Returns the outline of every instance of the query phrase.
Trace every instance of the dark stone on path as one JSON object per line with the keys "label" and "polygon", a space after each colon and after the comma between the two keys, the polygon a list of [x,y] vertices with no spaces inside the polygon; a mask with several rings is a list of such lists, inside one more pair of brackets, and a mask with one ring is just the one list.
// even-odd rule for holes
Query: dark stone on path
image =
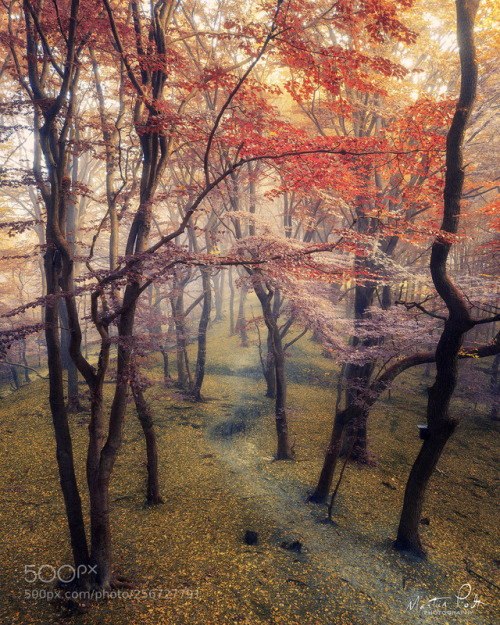
{"label": "dark stone on path", "polygon": [[281,544],[281,548],[300,553],[302,549],[302,542],[297,540],[292,542],[287,541],[283,541]]}
{"label": "dark stone on path", "polygon": [[425,517],[420,520],[420,524],[425,525],[430,525],[430,519],[427,517]]}
{"label": "dark stone on path", "polygon": [[258,533],[254,531],[248,530],[245,533],[245,535],[244,540],[247,545],[252,545],[257,544],[258,540]]}

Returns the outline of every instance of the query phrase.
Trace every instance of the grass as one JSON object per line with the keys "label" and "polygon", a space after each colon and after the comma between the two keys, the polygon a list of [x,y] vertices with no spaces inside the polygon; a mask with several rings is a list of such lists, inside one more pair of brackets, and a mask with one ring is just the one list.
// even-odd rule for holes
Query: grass
{"label": "grass", "polygon": [[[308,338],[296,344],[288,361],[290,420],[296,455],[295,462],[271,462],[275,447],[272,401],[262,397],[265,389],[259,368],[257,347],[241,348],[237,337],[227,337],[227,328],[220,323],[210,330],[205,404],[190,404],[162,385],[153,386],[148,393],[156,416],[164,506],[144,508],[145,454],[141,431],[130,405],[122,447],[111,487],[115,571],[133,580],[130,597],[112,598],[71,613],[74,625],[163,624],[181,625],[244,623],[358,625],[373,623],[443,623],[450,622],[491,624],[499,620],[498,589],[499,581],[498,490],[499,428],[484,413],[474,413],[463,399],[453,406],[465,419],[447,447],[430,486],[424,512],[430,523],[422,526],[422,537],[430,556],[426,563],[413,561],[392,550],[406,479],[419,445],[417,430],[425,411],[425,389],[430,380],[418,369],[401,376],[390,400],[386,397],[374,408],[369,424],[371,450],[378,464],[364,469],[349,465],[335,506],[332,524],[325,523],[327,508],[306,503],[307,494],[318,476],[334,410],[336,370]],[[2,399],[0,433],[2,468],[2,549],[0,622],[47,625],[68,617],[68,606],[26,596],[26,592],[53,589],[53,585],[25,582],[25,564],[60,566],[71,561],[64,512],[58,482],[46,382],[39,380]],[[456,595],[463,584],[470,584],[472,593],[488,605],[479,605],[457,615],[417,616],[409,601]],[[80,485],[85,494],[86,413],[70,417]],[[223,436],[224,424],[232,421],[245,424],[230,437]],[[247,529],[258,533],[258,543],[248,546],[243,538]],[[159,381],[162,375],[153,357],[146,369]],[[301,551],[281,547],[299,540]]]}

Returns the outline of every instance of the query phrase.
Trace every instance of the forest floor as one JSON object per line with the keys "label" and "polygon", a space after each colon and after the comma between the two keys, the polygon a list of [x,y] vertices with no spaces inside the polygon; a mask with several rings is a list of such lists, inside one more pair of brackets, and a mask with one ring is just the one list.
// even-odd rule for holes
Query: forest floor
{"label": "forest floor", "polygon": [[[39,380],[0,400],[1,517],[0,623],[45,624],[69,622],[79,625],[151,624],[180,625],[270,624],[277,625],[358,625],[412,623],[491,625],[500,622],[499,477],[500,425],[489,420],[482,405],[476,410],[461,399],[453,408],[465,417],[449,444],[430,485],[424,511],[429,523],[422,525],[422,538],[429,555],[427,562],[415,561],[392,550],[407,474],[420,445],[416,425],[424,420],[425,390],[431,379],[419,371],[402,376],[390,399],[380,402],[369,419],[370,447],[377,464],[367,467],[348,465],[333,512],[333,523],[327,523],[326,507],[307,503],[307,496],[319,474],[334,410],[336,372],[311,341],[302,339],[287,362],[291,428],[296,456],[292,462],[273,462],[275,443],[272,400],[265,399],[257,347],[241,348],[237,337],[225,337],[220,326],[209,341],[209,367],[204,391],[207,401],[198,405],[186,401],[172,389],[157,384],[149,390],[159,439],[163,506],[144,508],[145,454],[141,432],[130,405],[122,449],[115,471],[111,491],[115,570],[132,583],[105,600],[76,603],[46,600],[54,590],[53,583],[26,582],[26,565],[48,580],[52,570],[71,563],[64,513],[58,483],[46,383]],[[81,486],[84,492],[84,465],[88,412],[70,417]],[[153,359],[145,369],[159,380],[161,374]],[[257,533],[257,542],[249,546],[244,540],[246,531]]]}

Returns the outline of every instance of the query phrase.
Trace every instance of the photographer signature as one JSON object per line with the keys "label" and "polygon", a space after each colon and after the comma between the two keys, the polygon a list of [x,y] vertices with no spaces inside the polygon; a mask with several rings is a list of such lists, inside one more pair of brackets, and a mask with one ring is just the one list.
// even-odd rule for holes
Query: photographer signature
{"label": "photographer signature", "polygon": [[414,599],[410,600],[406,608],[405,612],[410,612],[414,611],[418,613],[438,610],[472,610],[476,608],[480,605],[488,605],[479,599],[476,593],[472,598],[472,588],[470,584],[466,583],[460,587],[457,594],[448,596],[438,597],[433,597],[424,601],[418,596]]}

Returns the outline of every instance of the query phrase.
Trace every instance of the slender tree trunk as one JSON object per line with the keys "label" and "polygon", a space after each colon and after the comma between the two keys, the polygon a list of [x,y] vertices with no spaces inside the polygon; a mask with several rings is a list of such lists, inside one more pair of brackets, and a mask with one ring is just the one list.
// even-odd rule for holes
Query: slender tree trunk
{"label": "slender tree trunk", "polygon": [[20,388],[20,384],[19,379],[17,368],[16,366],[10,366],[10,370],[12,378],[13,385],[15,390],[17,390]]}
{"label": "slender tree trunk", "polygon": [[266,290],[261,282],[256,282],[254,289],[260,301],[265,322],[271,337],[271,346],[274,360],[276,384],[275,411],[276,428],[277,436],[277,447],[276,460],[285,460],[292,459],[293,455],[290,445],[286,410],[287,390],[285,363],[285,356],[281,336],[277,322],[273,314],[271,303],[273,293],[270,289]]}
{"label": "slender tree trunk", "polygon": [[222,321],[223,315],[224,282],[224,273],[221,269],[214,277],[214,290],[215,316],[214,321]]}
{"label": "slender tree trunk", "polygon": [[177,386],[182,389],[187,390],[188,388],[188,374],[186,368],[186,360],[185,356],[186,346],[186,332],[184,315],[183,294],[182,292],[172,297],[171,300],[172,311],[174,319],[176,339],[176,353],[177,375]]}
{"label": "slender tree trunk", "polygon": [[137,379],[137,373],[134,366],[131,378],[131,386],[137,413],[144,435],[146,445],[147,463],[147,484],[146,489],[147,503],[150,505],[157,505],[164,502],[160,494],[159,477],[159,469],[157,439],[154,427],[153,418],[150,407],[145,397],[139,381]]}
{"label": "slender tree trunk", "polygon": [[246,289],[242,286],[240,290],[239,307],[238,314],[236,322],[235,331],[239,332],[241,340],[241,347],[248,347],[248,336],[246,327],[245,310],[245,302],[247,295]]}
{"label": "slender tree trunk", "polygon": [[345,411],[341,411],[336,413],[332,432],[329,445],[326,452],[323,465],[316,489],[309,499],[315,503],[323,503],[327,498],[331,488],[332,481],[340,451],[341,443],[345,425]]}
{"label": "slender tree trunk", "polygon": [[273,350],[273,344],[271,332],[268,329],[267,338],[267,350],[263,368],[263,372],[266,383],[266,391],[265,396],[274,399],[276,398],[276,385],[275,364]]}
{"label": "slender tree trunk", "polygon": [[193,390],[193,398],[197,401],[201,401],[201,390],[205,373],[206,355],[206,340],[207,330],[210,319],[212,294],[211,289],[210,274],[209,270],[202,269],[203,301],[203,306],[198,329],[198,349],[194,383]]}
{"label": "slender tree trunk", "polygon": [[69,413],[73,413],[81,411],[82,407],[79,400],[79,393],[78,370],[69,352],[70,338],[68,313],[67,313],[65,301],[61,299],[59,305],[59,311],[61,322],[61,354],[63,367],[66,371],[67,375],[67,404]]}
{"label": "slender tree trunk", "polygon": [[166,345],[162,345],[161,350],[163,365],[163,373],[164,385],[169,385],[172,379],[169,372],[169,357],[168,350]]}

